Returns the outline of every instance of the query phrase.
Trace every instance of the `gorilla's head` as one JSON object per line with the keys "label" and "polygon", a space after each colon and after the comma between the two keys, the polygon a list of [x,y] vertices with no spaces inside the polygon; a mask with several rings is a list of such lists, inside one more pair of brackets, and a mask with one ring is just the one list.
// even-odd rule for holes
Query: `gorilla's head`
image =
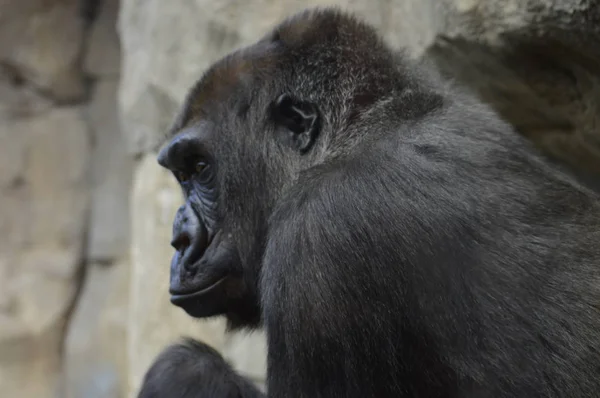
{"label": "gorilla's head", "polygon": [[[397,88],[389,84],[389,74],[397,74],[394,60],[388,51],[372,51],[383,46],[374,31],[347,17],[342,24],[331,23],[340,17],[336,11],[304,13],[286,21],[254,45],[233,53],[214,64],[191,90],[171,130],[169,140],[159,153],[159,163],[173,173],[181,185],[186,200],[175,217],[172,245],[177,251],[172,260],[170,290],[173,302],[195,317],[227,314],[231,326],[256,325],[260,320],[259,279],[262,259],[269,232],[269,220],[281,197],[293,186],[299,184],[303,171],[324,165],[327,160],[347,151],[363,138],[353,134],[353,125],[361,123],[362,112],[376,100],[392,94]],[[406,86],[399,80],[398,90]],[[361,50],[370,56],[360,57]]]}

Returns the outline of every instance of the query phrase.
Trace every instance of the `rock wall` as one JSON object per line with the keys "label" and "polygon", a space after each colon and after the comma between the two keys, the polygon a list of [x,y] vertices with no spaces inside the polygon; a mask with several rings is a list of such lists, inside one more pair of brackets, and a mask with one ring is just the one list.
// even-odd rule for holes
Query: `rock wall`
{"label": "rock wall", "polygon": [[185,335],[201,338],[223,352],[233,365],[261,385],[265,374],[265,342],[263,333],[225,335],[223,320],[195,321],[169,303],[167,292],[171,220],[181,198],[172,178],[155,164],[155,149],[187,90],[211,62],[235,48],[252,42],[284,17],[305,7],[334,4],[356,12],[378,27],[392,47],[406,47],[410,56],[430,58],[445,74],[472,89],[556,160],[565,164],[585,181],[600,188],[600,4],[595,0],[283,0],[221,1],[193,0],[44,0],[0,0],[0,383],[2,395],[29,398],[110,398],[134,397],[144,373],[154,356],[166,345]]}
{"label": "rock wall", "polygon": [[130,218],[129,201],[133,175],[134,160],[126,149],[124,137],[121,133],[116,99],[120,76],[120,44],[116,29],[119,7],[119,2],[115,0],[106,0],[93,9],[96,18],[88,30],[86,54],[82,64],[84,70],[94,83],[86,106],[84,115],[92,130],[94,148],[88,160],[90,170],[88,187],[91,198],[90,208],[87,215],[86,244],[79,294],[71,316],[63,347],[64,398],[111,398],[124,396],[128,373],[127,368],[126,342],[128,325],[130,264],[129,255]]}
{"label": "rock wall", "polygon": [[[87,160],[92,152],[90,125],[84,119],[84,105],[80,103],[87,89],[79,64],[82,53],[84,21],[78,14],[76,1],[65,1],[55,4],[39,1],[14,2],[3,0],[0,4],[0,197],[1,205],[0,224],[0,385],[7,396],[37,397],[54,397],[61,392],[62,345],[65,327],[77,293],[85,242],[86,218],[91,203],[87,183],[90,167]],[[72,103],[60,108],[56,103]]]}
{"label": "rock wall", "polygon": [[116,30],[119,3],[113,0],[83,2],[79,0],[0,0],[0,262],[0,384],[3,396],[33,397],[118,397],[126,381],[125,336],[128,305],[129,194],[134,160],[126,150],[120,131],[116,98],[120,72],[120,45]]}

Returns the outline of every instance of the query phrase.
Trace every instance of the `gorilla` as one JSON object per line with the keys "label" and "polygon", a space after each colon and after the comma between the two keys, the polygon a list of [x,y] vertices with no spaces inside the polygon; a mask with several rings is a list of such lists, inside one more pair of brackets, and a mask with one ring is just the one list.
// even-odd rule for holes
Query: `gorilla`
{"label": "gorilla", "polygon": [[[145,377],[146,380],[138,396],[155,398],[166,397],[189,398],[204,397],[227,398],[258,398],[263,397],[262,393],[249,381],[236,374],[218,352],[205,344],[187,338],[183,343],[172,346],[159,355],[152,367],[148,370]],[[198,377],[202,375],[210,375],[210,377]]]}
{"label": "gorilla", "polygon": [[[175,216],[172,244],[176,251],[171,264],[170,291],[172,303],[196,318],[225,316],[230,330],[264,328],[267,335],[267,396],[288,398],[379,397],[600,397],[600,198],[543,157],[492,110],[470,94],[438,77],[436,73],[387,46],[372,27],[339,9],[310,9],[287,19],[253,45],[231,53],[210,67],[189,93],[157,158],[179,181],[186,201]],[[140,397],[254,397],[262,394],[230,367],[218,353],[199,342],[171,346],[157,358],[144,380]]]}

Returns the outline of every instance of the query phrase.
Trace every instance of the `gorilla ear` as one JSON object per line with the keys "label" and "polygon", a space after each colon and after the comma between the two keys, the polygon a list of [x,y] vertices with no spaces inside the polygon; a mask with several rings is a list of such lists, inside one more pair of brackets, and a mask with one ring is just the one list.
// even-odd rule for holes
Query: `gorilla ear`
{"label": "gorilla ear", "polygon": [[313,144],[317,136],[319,128],[319,113],[315,104],[297,99],[288,94],[282,94],[275,102],[273,106],[272,116],[278,125],[286,130],[287,136],[291,138],[291,142],[295,149],[302,153],[306,152]]}

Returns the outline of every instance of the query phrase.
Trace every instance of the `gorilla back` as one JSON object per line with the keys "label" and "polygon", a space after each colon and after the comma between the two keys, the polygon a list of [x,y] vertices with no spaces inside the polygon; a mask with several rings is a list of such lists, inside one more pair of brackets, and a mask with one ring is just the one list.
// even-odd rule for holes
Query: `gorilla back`
{"label": "gorilla back", "polygon": [[586,397],[600,396],[600,198],[548,163],[488,107],[389,49],[371,27],[341,12],[327,9],[307,11],[285,21],[253,46],[234,52],[212,66],[191,90],[158,160],[181,182],[185,202],[175,219],[173,244],[177,251],[170,268],[172,301],[194,317],[226,315],[232,328],[265,326],[268,338],[268,395],[275,397]]}

